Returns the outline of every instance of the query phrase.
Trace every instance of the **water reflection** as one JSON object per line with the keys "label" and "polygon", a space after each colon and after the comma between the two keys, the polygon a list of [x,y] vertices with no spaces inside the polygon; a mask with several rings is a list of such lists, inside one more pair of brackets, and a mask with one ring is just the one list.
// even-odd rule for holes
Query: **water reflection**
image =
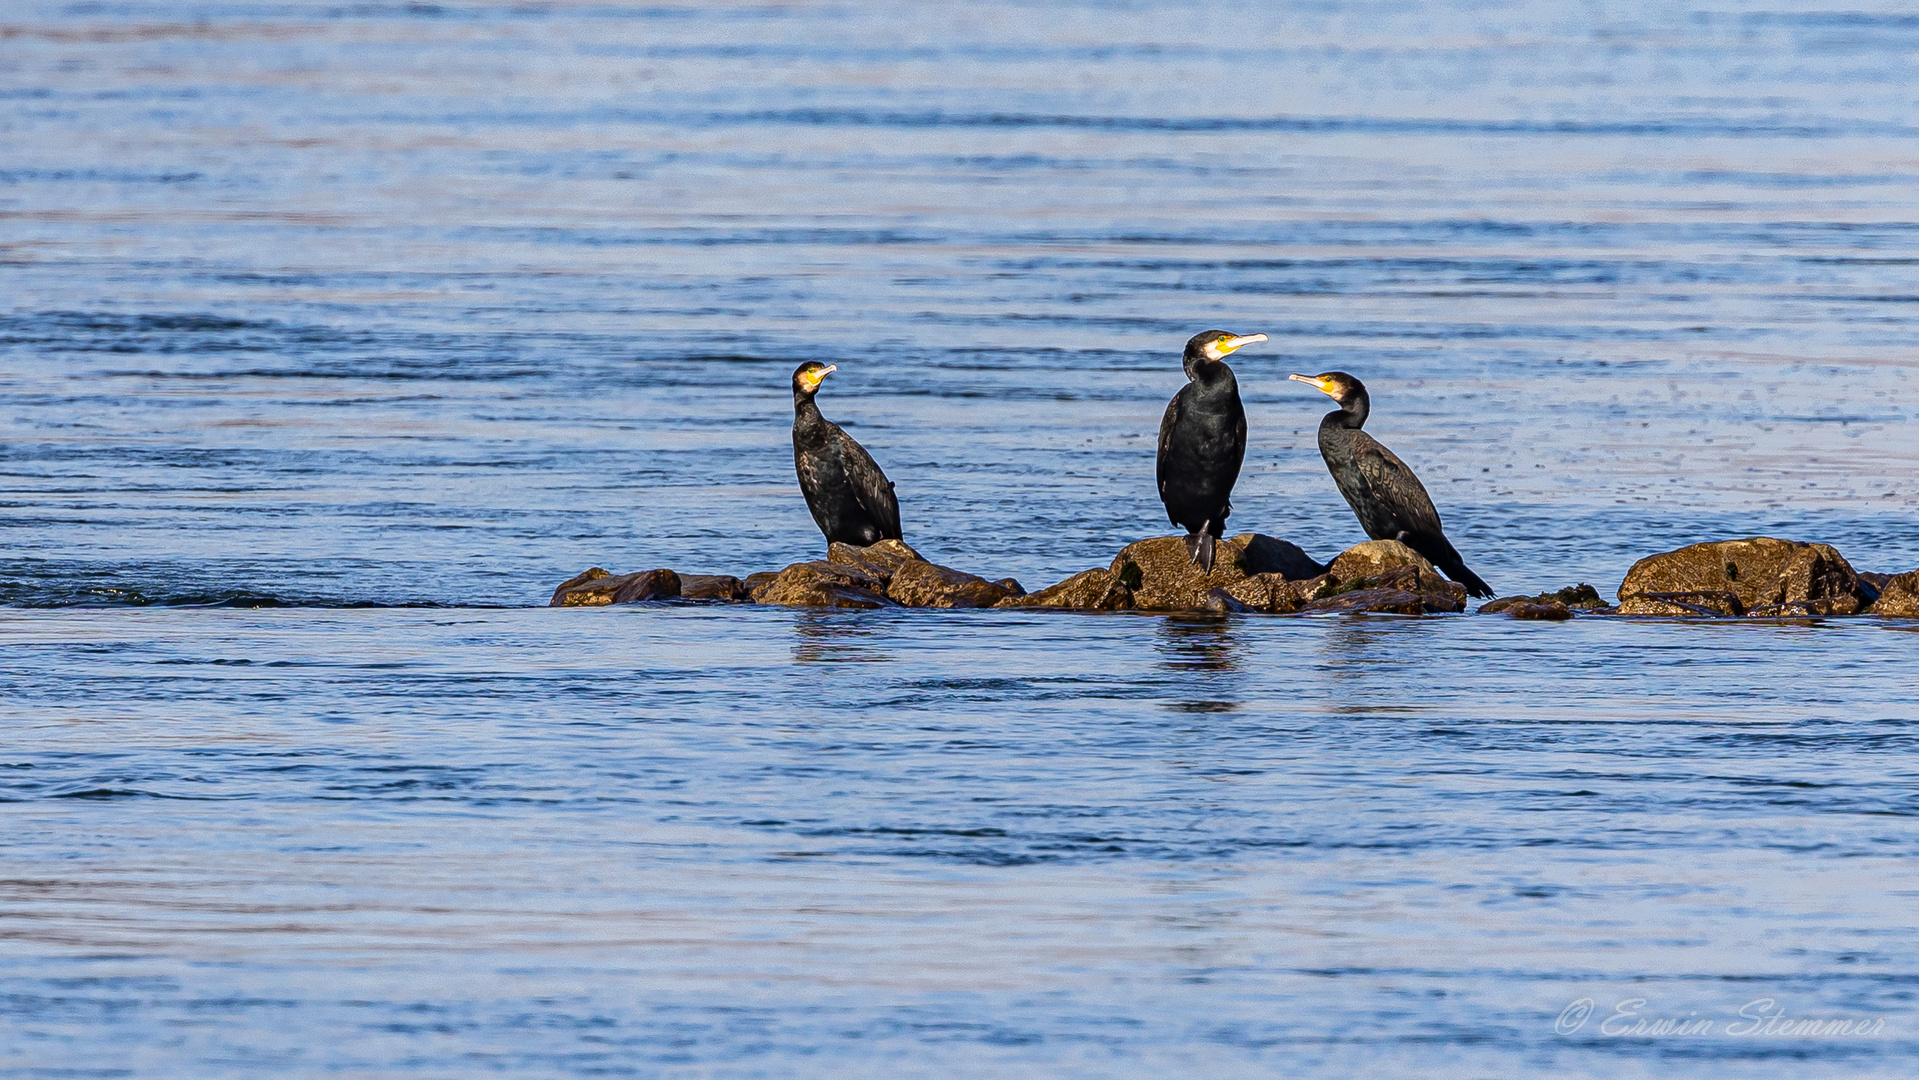
{"label": "water reflection", "polygon": [[794,615],[793,628],[795,640],[792,649],[793,661],[800,663],[884,663],[895,659],[891,652],[876,645],[886,636],[868,620],[855,613],[800,608]]}
{"label": "water reflection", "polygon": [[1155,645],[1158,668],[1174,674],[1178,685],[1203,692],[1205,697],[1164,702],[1164,707],[1174,711],[1198,713],[1229,712],[1240,708],[1237,690],[1243,683],[1244,643],[1239,637],[1234,620],[1220,617],[1170,616],[1159,624]]}

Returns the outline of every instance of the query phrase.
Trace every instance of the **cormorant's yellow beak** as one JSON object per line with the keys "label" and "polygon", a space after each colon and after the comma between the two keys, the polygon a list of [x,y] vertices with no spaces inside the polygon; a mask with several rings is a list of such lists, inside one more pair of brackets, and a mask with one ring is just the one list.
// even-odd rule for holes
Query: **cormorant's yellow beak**
{"label": "cormorant's yellow beak", "polygon": [[1329,387],[1330,380],[1317,377],[1295,373],[1288,376],[1291,381],[1298,381],[1309,385],[1330,396],[1333,392]]}
{"label": "cormorant's yellow beak", "polygon": [[836,365],[828,365],[818,370],[810,373],[805,378],[809,392],[816,391],[823,382],[824,378],[833,371],[837,370]]}
{"label": "cormorant's yellow beak", "polygon": [[823,381],[825,376],[837,370],[837,365],[828,365],[817,373],[817,378]]}
{"label": "cormorant's yellow beak", "polygon": [[1214,346],[1222,356],[1229,354],[1244,346],[1269,340],[1266,334],[1261,333],[1252,335],[1228,337],[1215,342]]}

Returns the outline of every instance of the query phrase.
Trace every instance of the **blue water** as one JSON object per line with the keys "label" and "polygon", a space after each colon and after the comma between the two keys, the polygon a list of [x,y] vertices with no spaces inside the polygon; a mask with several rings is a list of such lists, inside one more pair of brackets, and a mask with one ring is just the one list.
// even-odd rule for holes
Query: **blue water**
{"label": "blue water", "polygon": [[[1663,5],[620,4],[18,3],[0,12],[0,1021],[0,1076],[1350,1076],[1908,1076],[1919,1039],[1916,626],[1871,620],[1779,625],[904,612],[822,613],[734,606],[545,610],[552,585],[588,566],[746,574],[820,553],[791,474],[787,377],[801,358],[837,363],[820,404],[870,448],[899,487],[908,541],[935,559],[1037,588],[1166,529],[1152,486],[1152,437],[1189,334],[1212,326],[1273,339],[1236,357],[1253,433],[1231,524],[1291,539],[1322,559],[1362,538],[1312,447],[1324,399],[1283,376],[1339,368],[1367,380],[1377,435],[1421,472],[1467,560],[1504,594],[1590,581],[1609,596],[1634,558],[1697,540],[1766,533],[1833,543],[1863,570],[1918,567],[1919,124],[1910,118],[1919,22],[1893,4],[1796,11]],[[1742,1013],[1877,1024],[1861,1036],[1748,1031]],[[1707,1033],[1632,1036],[1601,1029],[1617,1010],[1711,1023]]]}

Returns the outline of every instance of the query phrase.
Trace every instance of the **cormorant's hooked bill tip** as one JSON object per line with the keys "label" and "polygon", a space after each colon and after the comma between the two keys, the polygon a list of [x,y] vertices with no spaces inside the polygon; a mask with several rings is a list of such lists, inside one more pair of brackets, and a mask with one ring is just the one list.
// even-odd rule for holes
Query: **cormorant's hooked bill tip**
{"label": "cormorant's hooked bill tip", "polygon": [[1229,335],[1219,338],[1207,345],[1207,352],[1214,354],[1215,359],[1230,354],[1246,345],[1267,341],[1269,337],[1263,333],[1240,336]]}

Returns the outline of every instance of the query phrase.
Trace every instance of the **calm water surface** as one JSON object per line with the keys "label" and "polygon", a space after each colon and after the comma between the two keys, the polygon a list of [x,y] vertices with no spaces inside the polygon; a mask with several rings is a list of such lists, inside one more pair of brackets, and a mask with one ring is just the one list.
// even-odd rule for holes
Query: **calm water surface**
{"label": "calm water surface", "polygon": [[[585,565],[745,573],[816,555],[821,544],[792,483],[786,377],[802,358],[838,363],[821,405],[870,447],[900,488],[908,539],[934,559],[1043,586],[1165,528],[1152,487],[1152,436],[1190,333],[1213,326],[1274,339],[1237,359],[1253,436],[1231,524],[1292,539],[1323,558],[1362,538],[1312,448],[1324,399],[1283,376],[1339,368],[1367,380],[1377,434],[1420,469],[1468,561],[1503,593],[1590,581],[1609,594],[1634,558],[1693,540],[1766,533],[1834,543],[1864,570],[1919,567],[1919,76],[1919,23],[1897,5],[1166,4],[62,3],[22,0],[0,11],[0,986],[0,1076],[1350,1076],[1909,1076],[1919,1047],[1919,626],[1150,617],[666,607],[553,611],[532,606]],[[1607,1033],[1618,1009],[1710,1028],[1656,1036]],[[1764,1016],[1858,1021],[1865,1035],[1768,1033]]]}

